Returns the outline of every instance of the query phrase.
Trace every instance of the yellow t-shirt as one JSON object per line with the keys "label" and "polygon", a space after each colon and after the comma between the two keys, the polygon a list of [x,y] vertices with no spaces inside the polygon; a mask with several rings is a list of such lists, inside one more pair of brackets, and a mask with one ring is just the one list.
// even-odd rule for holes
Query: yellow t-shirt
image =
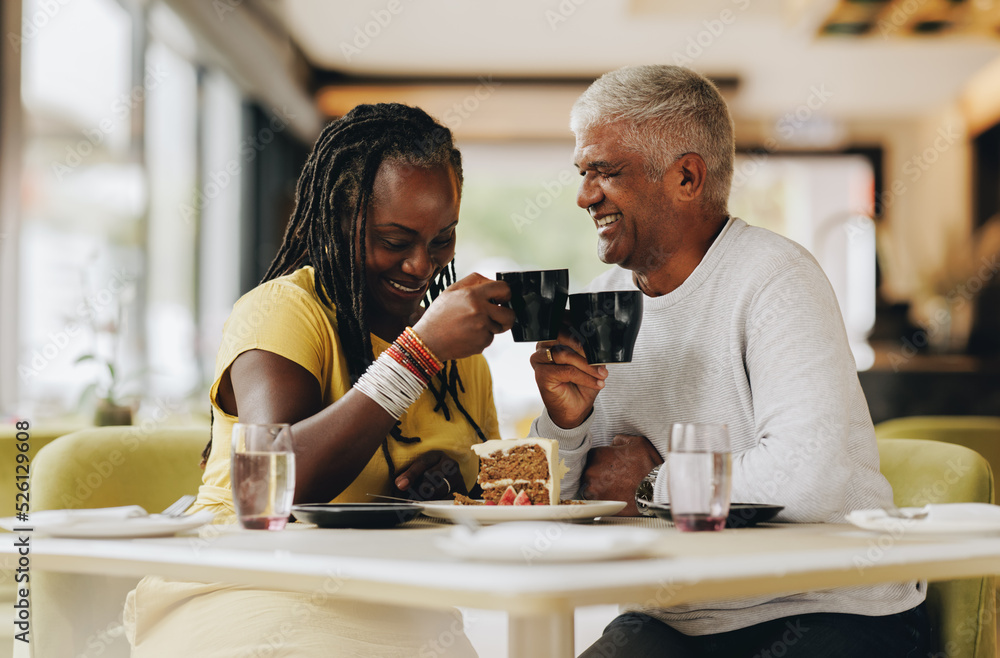
{"label": "yellow t-shirt", "polygon": [[[223,412],[218,405],[217,396],[222,376],[240,354],[251,349],[265,350],[289,359],[312,373],[320,384],[324,405],[328,406],[347,393],[350,388],[348,369],[339,337],[335,311],[322,303],[315,289],[313,267],[304,267],[293,273],[262,284],[239,299],[225,325],[210,394],[214,415],[212,448],[194,509],[211,509],[220,518],[229,518],[234,514],[230,480],[231,428],[238,419]],[[446,397],[450,419],[434,409],[437,403],[432,393],[427,389],[400,419],[399,432],[406,441],[388,437],[389,451],[397,473],[401,472],[420,455],[433,450],[443,451],[458,463],[468,488],[474,484],[478,471],[478,460],[469,447],[480,440],[450,395]],[[500,438],[489,369],[484,357],[477,355],[457,361],[458,373],[464,390],[459,389],[459,401],[488,439]],[[380,448],[354,481],[336,498],[334,502],[372,502],[367,493],[389,495],[392,489],[386,461]],[[373,334],[371,340],[375,357],[390,345]]]}

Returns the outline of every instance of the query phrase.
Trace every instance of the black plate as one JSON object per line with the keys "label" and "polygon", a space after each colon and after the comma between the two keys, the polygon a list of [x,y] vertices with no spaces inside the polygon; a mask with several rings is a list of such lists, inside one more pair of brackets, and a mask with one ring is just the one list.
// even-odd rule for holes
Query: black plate
{"label": "black plate", "polygon": [[[785,508],[782,506],[766,504],[731,503],[729,513],[726,520],[726,528],[739,528],[751,526],[768,521]],[[648,505],[653,514],[660,518],[672,520],[669,504],[660,504],[652,503]]]}
{"label": "black plate", "polygon": [[315,524],[323,528],[362,528],[369,529],[394,527],[415,517],[421,510],[420,505],[403,503],[329,503],[325,504],[305,504],[292,506],[292,513],[296,519]]}

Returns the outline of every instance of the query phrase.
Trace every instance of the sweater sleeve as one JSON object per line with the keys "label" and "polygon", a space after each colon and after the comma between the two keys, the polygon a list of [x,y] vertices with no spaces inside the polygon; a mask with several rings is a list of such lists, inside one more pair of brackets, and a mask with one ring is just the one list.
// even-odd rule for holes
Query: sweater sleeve
{"label": "sweater sleeve", "polygon": [[560,484],[560,497],[565,500],[576,496],[583,470],[586,465],[587,456],[592,444],[589,430],[593,417],[593,413],[578,427],[567,430],[561,428],[552,421],[545,409],[542,413],[532,424],[529,436],[534,437],[554,439],[559,442],[559,457],[565,461],[565,465],[569,469]]}
{"label": "sweater sleeve", "polygon": [[779,268],[752,298],[745,320],[745,365],[751,390],[757,446],[733,455],[733,501],[766,502],[784,505],[783,520],[798,522],[841,522],[853,468],[848,455],[852,395],[857,376],[836,297],[823,272],[810,258],[798,258]]}

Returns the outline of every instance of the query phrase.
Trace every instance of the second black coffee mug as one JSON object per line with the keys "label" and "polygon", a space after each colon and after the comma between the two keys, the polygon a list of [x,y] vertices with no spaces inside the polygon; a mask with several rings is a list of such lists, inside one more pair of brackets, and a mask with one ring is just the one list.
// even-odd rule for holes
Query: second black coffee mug
{"label": "second black coffee mug", "polygon": [[643,306],[642,292],[635,291],[608,291],[574,294],[569,296],[571,335],[583,345],[588,363],[592,365],[631,362],[634,346],[642,322]]}
{"label": "second black coffee mug", "polygon": [[513,272],[497,272],[497,279],[507,282],[511,289],[511,298],[509,306],[515,313],[515,321],[511,331],[515,342],[531,342],[557,339],[567,301],[569,280],[568,269],[554,270]]}

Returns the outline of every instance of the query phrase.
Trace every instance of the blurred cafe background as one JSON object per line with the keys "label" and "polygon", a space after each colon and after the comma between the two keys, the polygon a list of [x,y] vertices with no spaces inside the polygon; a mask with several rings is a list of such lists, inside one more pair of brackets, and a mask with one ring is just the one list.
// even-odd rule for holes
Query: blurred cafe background
{"label": "blurred cafe background", "polygon": [[[300,167],[322,125],[361,102],[398,101],[423,107],[454,130],[466,164],[457,272],[569,267],[575,292],[601,271],[592,221],[574,204],[577,183],[567,111],[595,76],[626,64],[681,63],[712,77],[728,100],[735,119],[739,154],[730,206],[733,214],[791,237],[809,249],[823,265],[837,292],[874,421],[914,414],[1000,414],[1000,0],[512,0],[502,3],[395,0],[3,0],[0,35],[0,417],[89,423],[141,422],[144,417],[208,421],[208,391],[223,323],[236,299],[258,282],[282,238]],[[503,434],[522,437],[539,407],[527,356],[532,348],[502,336],[488,349]]]}

